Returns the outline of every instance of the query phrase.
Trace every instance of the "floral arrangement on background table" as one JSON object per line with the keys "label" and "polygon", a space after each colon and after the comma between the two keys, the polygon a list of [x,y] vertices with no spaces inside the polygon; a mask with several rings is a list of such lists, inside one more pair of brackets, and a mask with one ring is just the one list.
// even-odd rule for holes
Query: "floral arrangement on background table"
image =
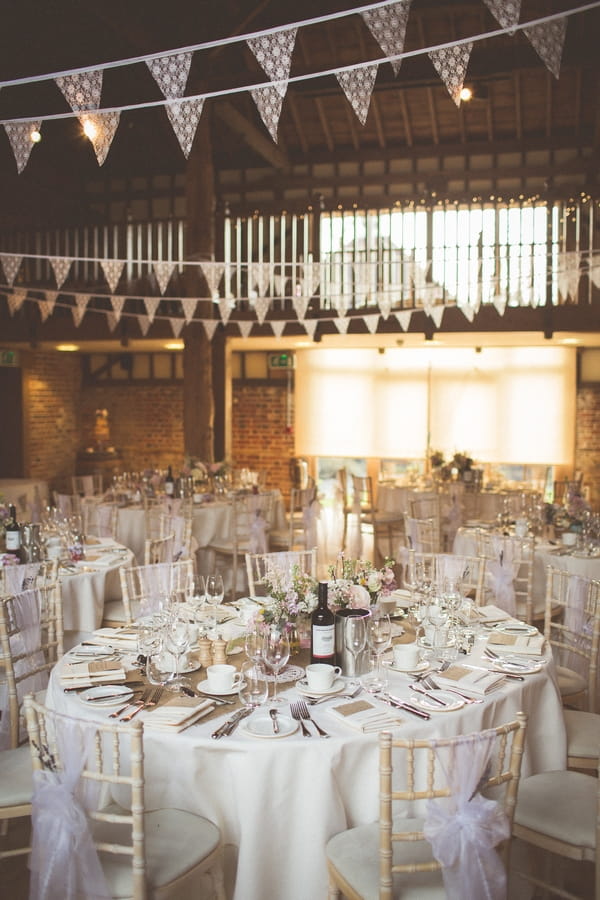
{"label": "floral arrangement on background table", "polygon": [[563,504],[550,504],[547,510],[546,521],[562,531],[572,530],[577,531],[581,530],[590,516],[591,512],[590,504],[586,500],[578,486],[574,485],[567,488]]}
{"label": "floral arrangement on background table", "polygon": [[317,580],[311,575],[301,570],[298,564],[293,564],[289,570],[284,570],[268,562],[266,571],[261,581],[267,593],[264,607],[259,614],[261,622],[266,625],[277,624],[282,628],[290,628],[300,617],[309,615],[317,605],[317,597],[318,585]]}
{"label": "floral arrangement on background table", "polygon": [[393,568],[395,561],[387,557],[381,569],[376,568],[373,563],[367,560],[347,558],[341,552],[335,564],[329,567],[328,603],[331,608],[336,609],[349,607],[354,608],[367,608],[377,602],[378,597],[390,595],[397,587]]}
{"label": "floral arrangement on background table", "polygon": [[472,472],[474,464],[473,458],[466,452],[455,452],[450,460],[446,461],[443,452],[436,450],[430,454],[429,460],[433,471],[438,473],[443,481],[450,481],[455,472],[460,480],[465,480],[465,473]]}

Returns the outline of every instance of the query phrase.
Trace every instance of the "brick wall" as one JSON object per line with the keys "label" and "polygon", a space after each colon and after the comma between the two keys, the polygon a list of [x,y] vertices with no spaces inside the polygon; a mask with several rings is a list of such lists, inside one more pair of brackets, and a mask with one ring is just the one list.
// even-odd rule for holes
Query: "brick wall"
{"label": "brick wall", "polygon": [[590,500],[595,509],[600,510],[600,385],[581,387],[577,392],[576,405],[576,438],[575,469],[584,471],[584,483],[589,487],[590,495]]}
{"label": "brick wall", "polygon": [[25,446],[25,472],[32,478],[40,478],[50,481],[50,487],[60,487],[65,479],[75,473],[75,462],[80,443],[80,431],[79,404],[81,384],[81,364],[78,355],[73,354],[37,351],[23,354],[23,377],[25,412],[24,416]]}

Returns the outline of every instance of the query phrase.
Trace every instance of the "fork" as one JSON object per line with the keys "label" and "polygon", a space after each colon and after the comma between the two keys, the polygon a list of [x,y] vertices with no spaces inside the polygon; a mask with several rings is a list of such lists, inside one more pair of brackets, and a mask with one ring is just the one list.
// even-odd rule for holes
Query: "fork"
{"label": "fork", "polygon": [[293,718],[299,722],[302,729],[303,737],[312,737],[311,733],[308,729],[303,720],[297,703],[292,702],[290,705],[290,709]]}
{"label": "fork", "polygon": [[306,703],[309,705],[316,705],[327,700],[336,699],[334,700],[343,699],[353,699],[361,692],[363,688],[362,684],[358,684],[353,691],[324,697],[306,696]]}
{"label": "fork", "polygon": [[299,712],[302,718],[303,719],[311,722],[315,727],[321,737],[325,738],[329,738],[331,736],[321,728],[316,721],[311,718],[310,712],[305,702],[300,700],[297,704]]}
{"label": "fork", "polygon": [[109,718],[117,718],[120,716],[130,707],[146,701],[150,694],[150,689],[148,688],[142,692],[141,696],[136,699],[131,700],[127,703],[118,709],[109,714]]}
{"label": "fork", "polygon": [[120,718],[120,722],[128,722],[143,709],[152,706],[156,706],[162,696],[163,690],[163,686],[158,686],[153,690],[148,698],[144,701],[140,702],[132,712],[125,716]]}

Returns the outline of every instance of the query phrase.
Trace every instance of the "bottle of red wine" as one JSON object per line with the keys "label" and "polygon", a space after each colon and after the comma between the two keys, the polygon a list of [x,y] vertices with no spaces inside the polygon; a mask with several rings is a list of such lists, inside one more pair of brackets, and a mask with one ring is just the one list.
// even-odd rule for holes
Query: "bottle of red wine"
{"label": "bottle of red wine", "polygon": [[21,532],[20,527],[17,521],[16,513],[16,509],[14,505],[9,505],[9,517],[6,521],[5,526],[5,546],[7,552],[16,555],[20,561],[22,557],[21,540]]}
{"label": "bottle of red wine", "polygon": [[169,465],[164,485],[165,489],[165,493],[169,496],[174,496],[175,490],[175,484],[174,479],[172,473],[172,467]]}
{"label": "bottle of red wine", "polygon": [[333,612],[329,609],[327,601],[328,595],[328,582],[319,582],[318,589],[318,604],[311,617],[311,663],[325,663],[333,665],[335,660],[335,621]]}

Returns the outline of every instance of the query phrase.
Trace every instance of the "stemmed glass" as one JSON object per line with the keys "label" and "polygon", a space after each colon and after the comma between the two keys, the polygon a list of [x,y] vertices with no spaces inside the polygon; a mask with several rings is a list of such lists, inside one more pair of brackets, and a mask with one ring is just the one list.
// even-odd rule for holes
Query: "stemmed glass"
{"label": "stemmed glass", "polygon": [[268,696],[268,685],[264,665],[259,661],[248,660],[242,665],[241,670],[242,679],[238,692],[240,700],[245,707],[255,708],[263,704],[266,700]]}
{"label": "stemmed glass", "polygon": [[284,667],[289,659],[290,651],[289,639],[286,632],[282,629],[276,626],[271,626],[266,632],[264,636],[263,647],[263,658],[266,665],[274,673],[274,681],[273,696],[271,700],[271,704],[281,704],[285,702],[277,693],[278,677],[279,673]]}
{"label": "stemmed glass", "polygon": [[222,601],[224,596],[224,588],[223,579],[220,574],[210,574],[206,580],[206,602],[214,609],[213,622],[213,632],[217,633],[218,615],[218,608]]}
{"label": "stemmed glass", "polygon": [[391,624],[389,616],[375,609],[371,613],[366,624],[368,646],[375,653],[376,659],[375,673],[366,686],[368,691],[373,692],[384,689],[387,684],[387,680],[382,672],[381,661],[382,654],[391,646]]}
{"label": "stemmed glass", "polygon": [[198,633],[203,636],[206,630],[206,626],[203,617],[203,610],[206,599],[206,584],[205,577],[201,575],[195,574],[192,579],[189,585],[189,594],[188,599],[194,615],[194,620],[198,628]]}
{"label": "stemmed glass", "polygon": [[259,626],[255,626],[247,631],[244,637],[244,650],[249,660],[255,663],[259,663],[263,660],[264,646],[264,635]]}
{"label": "stemmed glass", "polygon": [[355,615],[351,616],[347,616],[344,621],[344,639],[345,647],[351,655],[353,660],[353,667],[352,674],[356,675],[357,671],[357,656],[364,650],[367,640],[367,630],[366,621],[367,617],[362,615]]}
{"label": "stemmed glass", "polygon": [[182,688],[184,684],[179,672],[181,656],[185,654],[190,645],[191,635],[188,616],[184,609],[177,609],[181,604],[175,604],[175,608],[166,623],[164,633],[165,647],[175,658],[175,667],[173,679],[168,684],[168,689],[178,693],[183,693]]}
{"label": "stemmed glass", "polygon": [[449,616],[449,610],[442,596],[438,596],[433,592],[429,598],[426,610],[425,617],[426,621],[432,626],[433,632],[431,642],[432,648],[440,647],[441,637],[440,630],[447,624]]}

